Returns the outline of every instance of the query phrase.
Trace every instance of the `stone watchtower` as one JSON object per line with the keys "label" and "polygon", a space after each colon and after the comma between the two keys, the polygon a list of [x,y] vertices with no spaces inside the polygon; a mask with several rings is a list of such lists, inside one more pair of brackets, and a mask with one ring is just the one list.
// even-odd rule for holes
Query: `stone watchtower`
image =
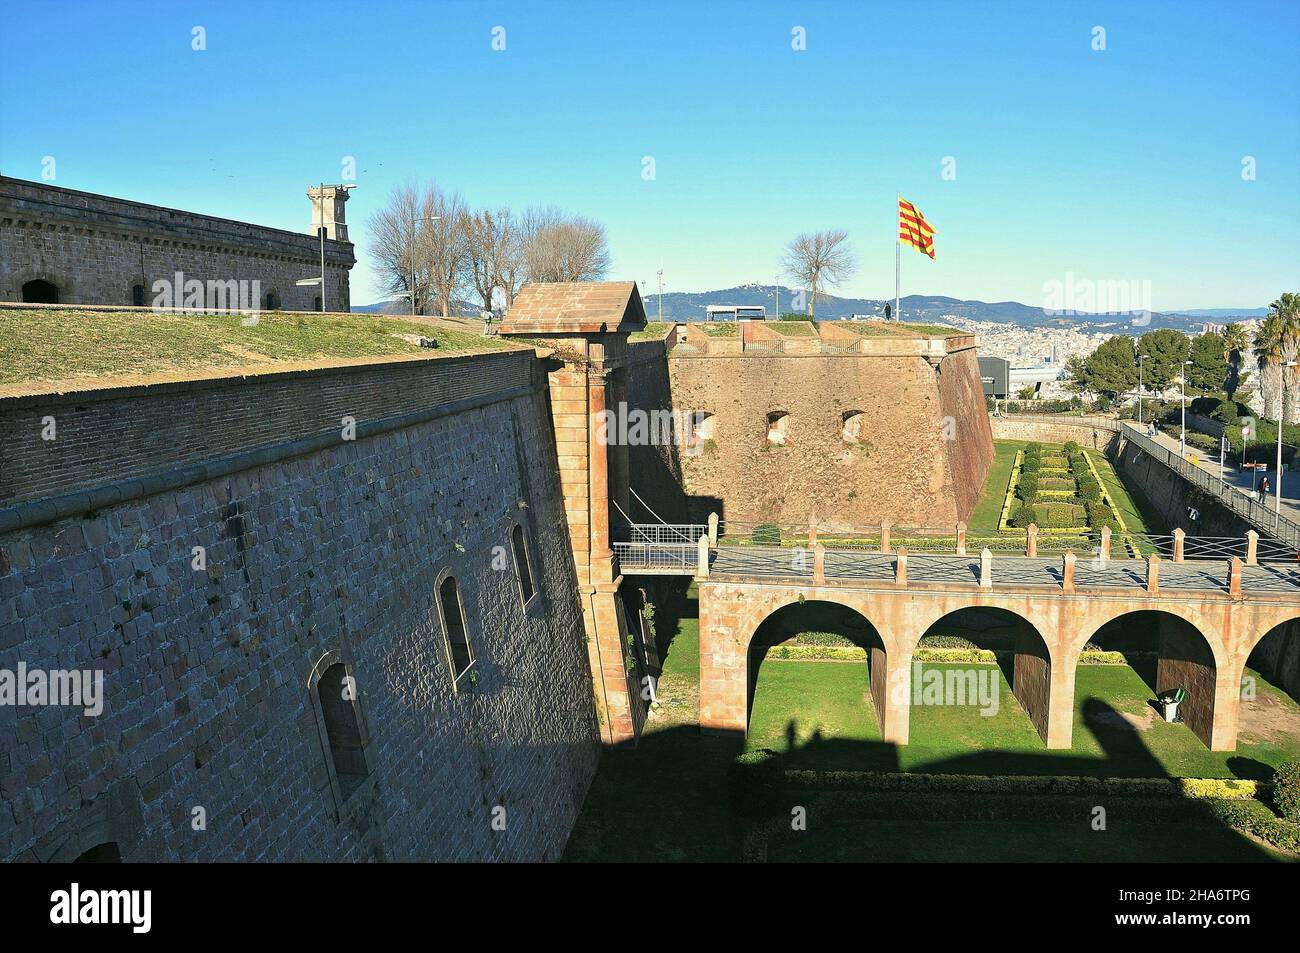
{"label": "stone watchtower", "polygon": [[559,365],[547,374],[565,512],[582,599],[585,626],[604,743],[611,745],[636,740],[639,685],[634,685],[624,662],[628,625],[619,590],[622,581],[611,546],[611,526],[629,511],[628,446],[607,441],[603,413],[607,408],[616,413],[625,402],[628,334],[646,326],[644,307],[634,282],[529,283],[518,292],[500,328],[501,335],[525,337],[552,348]]}
{"label": "stone watchtower", "polygon": [[345,214],[345,205],[350,191],[341,185],[316,185],[309,187],[307,194],[312,204],[312,225],[311,234],[318,237],[321,226],[325,228],[327,239],[343,242],[349,242]]}

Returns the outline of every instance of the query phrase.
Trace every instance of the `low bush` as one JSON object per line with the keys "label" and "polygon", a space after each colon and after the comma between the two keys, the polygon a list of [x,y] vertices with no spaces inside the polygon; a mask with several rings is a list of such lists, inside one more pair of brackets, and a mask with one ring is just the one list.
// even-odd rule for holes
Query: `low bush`
{"label": "low bush", "polygon": [[789,770],[783,772],[785,787],[803,789],[962,793],[970,794],[1053,795],[1110,795],[1122,797],[1213,799],[1253,799],[1260,790],[1256,781],[1232,779],[1140,778],[1107,778],[1072,776],[998,776],[848,771]]}
{"label": "low bush", "polygon": [[757,545],[781,545],[780,527],[775,524],[757,524],[751,533],[751,542]]}
{"label": "low bush", "polygon": [[1049,501],[1040,503],[1035,507],[1038,517],[1035,521],[1040,528],[1067,528],[1084,526],[1086,522],[1086,513],[1083,506],[1071,503]]}
{"label": "low bush", "polygon": [[1038,517],[1035,506],[1032,503],[1026,502],[1016,510],[1010,521],[1011,525],[1020,528],[1025,528],[1038,522]]}
{"label": "low bush", "polygon": [[1291,821],[1300,823],[1300,761],[1289,761],[1278,767],[1273,778],[1273,802],[1283,817]]}
{"label": "low bush", "polygon": [[1017,485],[1017,495],[1023,500],[1032,500],[1036,495],[1039,488],[1039,482],[1036,474],[1023,474]]}

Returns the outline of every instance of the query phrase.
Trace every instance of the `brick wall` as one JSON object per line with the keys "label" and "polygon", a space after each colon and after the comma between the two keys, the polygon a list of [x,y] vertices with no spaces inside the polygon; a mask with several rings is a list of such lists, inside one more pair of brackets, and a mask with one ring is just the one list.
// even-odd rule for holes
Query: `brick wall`
{"label": "brick wall", "polygon": [[[47,859],[103,839],[118,840],[125,859],[246,860],[542,860],[558,858],[598,759],[598,733],[577,591],[544,393],[533,391],[499,401],[489,394],[460,411],[86,513],[0,535],[0,667],[100,669],[107,703],[99,718],[69,707],[0,707],[0,858]],[[364,752],[371,776],[337,814],[308,677],[329,652],[352,667],[369,739]],[[240,382],[252,406],[275,407],[295,388],[319,387],[327,418],[340,409],[330,401],[348,392],[395,413],[427,401],[404,375],[436,373],[423,363],[337,377]],[[447,571],[458,579],[476,659],[477,683],[454,690],[435,598],[437,581]],[[232,393],[223,386],[184,392],[195,403],[173,420],[179,454],[196,413],[216,442],[244,424],[221,414]],[[525,609],[508,546],[514,523],[526,528],[538,593]],[[503,360],[496,355],[459,369],[457,380],[485,379]],[[317,419],[304,409],[303,416],[281,419],[285,438],[311,432]],[[124,414],[136,404],[164,430],[148,396],[114,396]],[[118,441],[125,460],[137,459],[134,432]],[[204,546],[206,569],[193,569],[194,546]],[[193,830],[194,808],[205,810],[207,830]],[[505,830],[491,827],[497,807],[504,808]]]}
{"label": "brick wall", "polygon": [[[938,372],[918,351],[918,342],[888,342],[895,350],[909,345],[913,353],[811,355],[669,356],[672,396],[676,408],[714,414],[715,439],[699,456],[683,455],[681,463],[688,497],[720,500],[724,518],[741,522],[772,519],[785,522],[804,522],[814,513],[822,523],[873,524],[885,519],[922,526],[948,525],[969,516],[992,459],[992,445],[973,348],[943,356]],[[778,447],[767,440],[767,414],[778,411],[788,413],[786,443]],[[842,434],[845,413],[863,413],[859,442],[847,443]]]}
{"label": "brick wall", "polygon": [[[183,272],[186,279],[260,282],[261,307],[273,291],[285,310],[312,310],[320,289],[314,286],[297,287],[296,281],[320,275],[319,241],[313,234],[286,231],[0,176],[0,301],[22,301],[22,284],[38,277],[59,287],[60,303],[132,305],[132,285],[144,284],[147,304],[154,302],[153,283],[158,280],[174,281],[175,272]],[[326,303],[329,310],[350,310],[349,273],[356,260],[351,243],[326,240]],[[310,225],[310,207],[304,196],[304,226]]]}
{"label": "brick wall", "polygon": [[[381,365],[363,365],[101,390],[0,399],[0,429],[7,437],[0,445],[0,505],[61,494],[278,444],[314,434],[342,434],[343,417],[352,417],[360,429],[380,419],[534,384],[532,351],[512,351],[481,355],[440,357]],[[46,417],[55,421],[55,440],[43,439]]]}

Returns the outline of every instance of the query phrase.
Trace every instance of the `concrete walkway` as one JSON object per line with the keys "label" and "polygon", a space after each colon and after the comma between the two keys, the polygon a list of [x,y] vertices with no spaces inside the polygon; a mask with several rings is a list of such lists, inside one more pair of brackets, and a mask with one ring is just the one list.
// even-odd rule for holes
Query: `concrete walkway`
{"label": "concrete walkway", "polygon": [[[1258,494],[1252,490],[1264,476],[1268,477],[1271,487],[1267,502],[1269,509],[1273,510],[1276,481],[1273,464],[1276,458],[1272,458],[1269,470],[1238,470],[1227,464],[1223,469],[1223,483],[1236,487],[1244,495],[1259,500]],[[1289,470],[1284,464],[1281,511],[1284,516],[1300,522],[1300,472]],[[1218,455],[1197,450],[1188,446],[1184,459],[1218,478],[1220,471]],[[1177,455],[1179,451],[1179,439],[1161,431],[1154,439],[1159,444]]]}

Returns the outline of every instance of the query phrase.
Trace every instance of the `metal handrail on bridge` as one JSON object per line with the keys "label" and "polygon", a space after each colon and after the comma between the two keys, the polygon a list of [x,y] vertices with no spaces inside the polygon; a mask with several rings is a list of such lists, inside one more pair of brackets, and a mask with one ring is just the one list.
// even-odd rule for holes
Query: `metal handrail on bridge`
{"label": "metal handrail on bridge", "polygon": [[1279,514],[1273,509],[1189,462],[1130,425],[1120,429],[1124,439],[1166,466],[1170,470],[1218,500],[1249,522],[1281,539],[1291,547],[1293,558],[1300,549],[1300,523]]}

